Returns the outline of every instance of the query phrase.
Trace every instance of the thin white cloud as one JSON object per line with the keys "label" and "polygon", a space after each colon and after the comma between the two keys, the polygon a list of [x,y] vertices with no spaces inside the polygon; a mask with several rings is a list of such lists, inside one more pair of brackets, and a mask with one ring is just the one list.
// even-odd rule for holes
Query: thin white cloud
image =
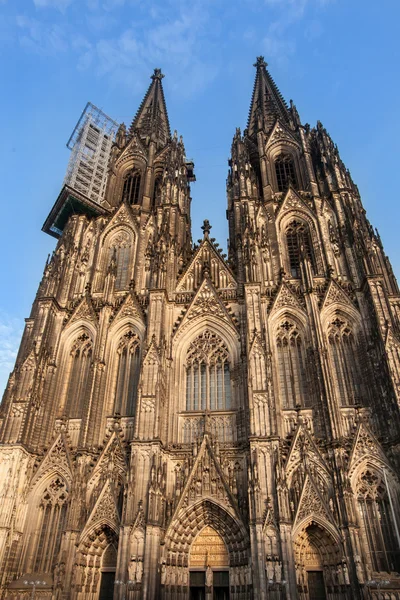
{"label": "thin white cloud", "polygon": [[16,20],[20,32],[18,37],[21,45],[32,51],[42,54],[50,54],[52,55],[62,53],[67,51],[69,47],[69,41],[62,28],[57,24],[46,24],[38,20],[23,15],[19,15]]}
{"label": "thin white cloud", "polygon": [[74,0],[33,0],[35,7],[40,9],[47,8],[51,8],[59,10],[63,13]]}
{"label": "thin white cloud", "polygon": [[[179,83],[181,92],[188,96],[204,88],[217,75],[215,56],[207,56],[207,50],[212,42],[208,27],[210,19],[206,8],[207,2],[192,2],[190,12],[184,4],[178,6],[172,18],[165,20],[163,16],[164,8],[152,13],[153,17],[148,14],[145,28],[136,15],[136,21],[114,38],[100,38],[80,55],[78,66],[81,70],[94,68],[98,76],[105,77],[116,85],[127,85],[135,90],[142,87],[143,77],[147,77],[154,67],[161,65],[168,75],[179,72]],[[166,85],[173,86],[171,77]],[[180,85],[184,79],[185,86]]]}

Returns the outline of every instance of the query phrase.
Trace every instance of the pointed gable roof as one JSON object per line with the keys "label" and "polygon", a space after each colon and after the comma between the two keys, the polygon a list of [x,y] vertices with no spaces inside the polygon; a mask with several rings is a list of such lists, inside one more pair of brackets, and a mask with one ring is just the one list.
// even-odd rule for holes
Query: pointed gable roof
{"label": "pointed gable roof", "polygon": [[208,276],[206,276],[196,294],[192,302],[175,332],[176,336],[185,330],[188,324],[189,323],[197,318],[203,318],[209,316],[216,317],[224,321],[237,331],[238,324],[234,321],[234,316],[229,313],[227,309],[221,301],[213,285]]}
{"label": "pointed gable roof", "polygon": [[147,151],[145,146],[137,133],[133,132],[132,136],[118,157],[115,164],[115,168],[117,168],[123,163],[133,157],[141,157],[145,160],[147,160]]}
{"label": "pointed gable roof", "polygon": [[151,135],[161,148],[166,145],[170,138],[171,134],[168,116],[162,84],[163,75],[160,69],[154,69],[154,73],[151,77],[152,81],[132,123],[129,131],[132,136],[136,130],[142,139]]}
{"label": "pointed gable roof", "polygon": [[112,322],[114,323],[126,317],[129,317],[133,319],[139,319],[144,325],[146,321],[144,313],[136,294],[133,290],[131,290],[116,311],[112,318]]}
{"label": "pointed gable roof", "polygon": [[120,517],[117,505],[117,502],[111,481],[107,480],[94,506],[83,530],[80,537],[81,541],[86,536],[88,531],[102,524],[106,524],[117,533],[119,531],[120,521]]}
{"label": "pointed gable roof", "polygon": [[330,473],[327,465],[319,450],[302,420],[300,420],[291,445],[285,464],[285,470],[287,477],[291,477],[298,464],[307,456],[308,463],[314,463],[314,465],[319,465],[326,473]]}
{"label": "pointed gable roof", "polygon": [[241,518],[237,503],[224,474],[220,463],[214,452],[210,442],[208,434],[205,434],[198,453],[176,508],[174,516],[179,514],[181,509],[186,509],[191,505],[196,503],[200,497],[204,500],[209,498],[222,503],[226,511],[241,521]]}
{"label": "pointed gable roof", "polygon": [[282,281],[281,285],[271,308],[271,312],[275,312],[282,308],[290,308],[304,312],[304,308],[297,296],[296,296],[284,281]]}
{"label": "pointed gable roof", "polygon": [[114,476],[118,474],[122,480],[127,468],[127,464],[124,450],[122,447],[121,441],[115,430],[110,437],[95,466],[89,480],[89,486],[98,478],[100,474],[111,470],[110,474]]}
{"label": "pointed gable roof", "polygon": [[371,460],[375,459],[384,463],[388,464],[388,460],[380,444],[363,420],[360,420],[356,433],[349,459],[349,467],[348,467],[350,475],[352,474],[357,466],[366,459]]}
{"label": "pointed gable roof", "polygon": [[32,479],[32,486],[45,475],[51,472],[57,472],[65,478],[69,483],[72,480],[73,468],[68,446],[64,433],[61,432],[54,440],[44,457]]}
{"label": "pointed gable roof", "polygon": [[296,527],[303,521],[311,517],[319,517],[332,523],[332,515],[321,494],[309,475],[307,473],[294,521],[294,526]]}
{"label": "pointed gable roof", "polygon": [[[205,262],[205,255],[208,255],[209,260],[207,262],[209,268],[211,259],[216,260],[219,264],[220,271],[224,271],[226,275],[226,287],[236,289],[237,285],[236,279],[227,263],[221,255],[216,249],[214,245],[209,238],[203,239],[181,277],[177,286],[177,291],[191,291],[191,287],[188,282],[188,280],[198,265],[202,269]],[[219,287],[219,282],[215,282],[216,287]]]}
{"label": "pointed gable roof", "polygon": [[344,306],[354,308],[354,304],[350,298],[346,293],[335,280],[332,279],[328,286],[325,296],[322,303],[321,310],[327,308],[332,304],[336,304],[338,303]]}
{"label": "pointed gable roof", "polygon": [[121,225],[126,225],[132,229],[137,236],[137,224],[135,218],[129,205],[126,201],[123,201],[118,208],[109,221],[102,234],[102,238],[103,242],[110,232],[118,226]]}
{"label": "pointed gable roof", "polygon": [[305,212],[312,217],[314,213],[310,207],[290,184],[289,187],[283,200],[277,211],[277,215],[283,216],[281,215],[294,209],[299,210]]}
{"label": "pointed gable roof", "polygon": [[274,126],[278,117],[282,122],[290,124],[290,117],[287,105],[271,76],[266,68],[267,64],[262,56],[258,56],[255,65],[257,70],[250,108],[247,128],[249,137],[253,137],[257,134],[258,128],[258,117],[263,119],[265,131],[269,133]]}
{"label": "pointed gable roof", "polygon": [[98,322],[97,316],[92,303],[90,296],[86,294],[80,303],[76,307],[70,317],[66,324],[70,325],[81,320],[86,321],[90,321],[96,326]]}

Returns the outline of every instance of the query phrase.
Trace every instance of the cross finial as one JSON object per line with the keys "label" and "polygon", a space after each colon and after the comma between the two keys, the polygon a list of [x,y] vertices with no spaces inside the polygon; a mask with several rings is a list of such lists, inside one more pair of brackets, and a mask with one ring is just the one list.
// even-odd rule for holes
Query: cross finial
{"label": "cross finial", "polygon": [[154,71],[153,75],[150,78],[154,80],[157,79],[161,81],[162,78],[164,78],[164,74],[162,72],[160,68],[155,68]]}
{"label": "cross finial", "polygon": [[264,60],[264,56],[259,56],[256,58],[256,62],[253,66],[258,68],[259,67],[267,67],[268,65],[268,63]]}
{"label": "cross finial", "polygon": [[201,228],[203,231],[204,235],[204,239],[207,239],[209,236],[210,231],[212,227],[207,219],[203,221],[203,225]]}

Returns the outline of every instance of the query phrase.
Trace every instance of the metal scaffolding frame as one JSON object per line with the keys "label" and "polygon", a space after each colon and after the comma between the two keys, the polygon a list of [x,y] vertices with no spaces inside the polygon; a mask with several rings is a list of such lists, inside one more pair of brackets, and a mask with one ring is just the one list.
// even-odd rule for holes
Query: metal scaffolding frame
{"label": "metal scaffolding frame", "polygon": [[88,101],[67,143],[67,147],[71,150],[71,154],[64,183],[99,204],[103,204],[106,187],[108,172],[108,163],[112,147],[119,124]]}

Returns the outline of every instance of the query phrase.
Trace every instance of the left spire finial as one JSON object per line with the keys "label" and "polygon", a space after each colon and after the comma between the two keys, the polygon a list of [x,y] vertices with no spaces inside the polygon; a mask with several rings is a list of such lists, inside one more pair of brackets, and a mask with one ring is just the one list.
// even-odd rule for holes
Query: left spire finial
{"label": "left spire finial", "polygon": [[156,80],[154,79],[158,79],[161,81],[162,78],[164,78],[164,74],[162,72],[160,68],[155,68],[154,71],[153,76],[152,74],[151,79]]}
{"label": "left spire finial", "polygon": [[264,56],[259,56],[256,58],[256,62],[253,66],[258,68],[259,67],[267,67],[268,65],[269,64],[265,61]]}
{"label": "left spire finial", "polygon": [[203,226],[200,228],[203,230],[204,234],[204,239],[208,239],[210,231],[212,227],[209,222],[207,219],[203,221]]}

